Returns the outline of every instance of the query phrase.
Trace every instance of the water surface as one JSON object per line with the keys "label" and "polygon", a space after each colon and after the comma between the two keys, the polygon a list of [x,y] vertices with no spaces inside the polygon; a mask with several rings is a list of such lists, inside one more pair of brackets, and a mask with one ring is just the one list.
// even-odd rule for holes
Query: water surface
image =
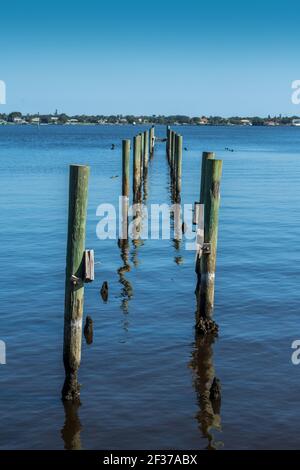
{"label": "water surface", "polygon": [[[299,209],[300,205],[300,130],[296,128],[186,127],[178,128],[184,139],[182,203],[192,203],[199,198],[200,158],[202,150],[214,150],[223,161],[215,316],[220,328],[220,335],[213,345],[194,341],[195,301],[194,254],[168,240],[146,240],[138,246],[131,245],[126,260],[131,270],[120,274],[125,259],[114,240],[102,241],[96,237],[97,206],[104,202],[117,203],[121,185],[121,168],[121,139],[133,137],[141,128],[130,126],[51,126],[32,127],[2,126],[0,130],[1,255],[2,273],[0,338],[7,344],[7,365],[0,365],[0,449],[52,449],[72,448],[95,449],[142,448],[205,449],[209,444],[224,449],[299,448],[298,426],[300,414],[299,392],[300,368],[291,363],[291,342],[300,337],[299,305],[300,301]],[[64,374],[62,359],[63,311],[68,185],[68,168],[71,163],[91,165],[88,212],[87,247],[96,251],[96,281],[85,288],[85,314],[94,319],[94,341],[92,345],[83,344],[80,374],[82,406],[65,410],[60,398]],[[148,204],[170,202],[168,171],[164,144],[158,144],[148,175]],[[216,374],[222,385],[222,406],[211,421],[212,429],[203,426],[203,387]],[[109,301],[104,305],[98,293],[104,280],[109,282]],[[157,135],[164,137],[165,127],[156,127]],[[116,150],[110,150],[111,143],[116,143]],[[227,146],[235,152],[224,151]]]}

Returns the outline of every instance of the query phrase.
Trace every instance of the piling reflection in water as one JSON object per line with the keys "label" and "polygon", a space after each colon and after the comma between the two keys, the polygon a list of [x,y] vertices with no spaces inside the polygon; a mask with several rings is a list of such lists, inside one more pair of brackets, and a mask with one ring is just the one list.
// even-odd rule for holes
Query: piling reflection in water
{"label": "piling reflection in water", "polygon": [[139,257],[138,259],[139,248],[144,245],[144,241],[140,239],[135,239],[137,240],[132,240],[133,250],[132,248],[131,256],[131,260],[134,266],[135,267],[137,268],[139,264]]}
{"label": "piling reflection in water", "polygon": [[177,265],[182,265],[184,261],[184,259],[182,255],[180,254],[181,244],[181,240],[173,239],[173,246],[178,253],[179,251],[179,253],[175,255],[174,260]]}
{"label": "piling reflection in water", "polygon": [[82,427],[81,423],[78,416],[78,409],[80,405],[79,403],[74,403],[67,401],[63,403],[65,415],[65,420],[64,425],[61,431],[61,436],[64,442],[64,450],[81,450],[81,436],[80,434]]}
{"label": "piling reflection in water", "polygon": [[219,449],[224,443],[215,440],[214,431],[221,431],[221,418],[220,414],[221,408],[221,385],[219,379],[215,376],[215,372],[213,360],[213,349],[214,337],[210,335],[203,336],[197,335],[195,339],[195,346],[192,355],[191,367],[194,373],[194,385],[197,396],[197,400],[199,407],[199,411],[196,416],[202,434],[208,441],[207,449]]}
{"label": "piling reflection in water", "polygon": [[128,303],[133,295],[133,289],[131,284],[129,280],[125,276],[126,273],[130,272],[131,268],[129,262],[129,243],[127,239],[125,240],[119,240],[119,245],[121,258],[124,264],[117,270],[119,277],[119,281],[123,287],[121,291],[121,308],[124,313],[128,313]]}

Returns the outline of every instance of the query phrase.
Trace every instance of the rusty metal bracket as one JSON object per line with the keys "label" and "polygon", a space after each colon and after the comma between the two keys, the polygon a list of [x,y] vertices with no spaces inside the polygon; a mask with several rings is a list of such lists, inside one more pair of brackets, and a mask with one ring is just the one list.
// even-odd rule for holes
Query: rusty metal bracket
{"label": "rusty metal bracket", "polygon": [[94,270],[94,250],[85,250],[83,256],[83,269],[82,278],[80,278],[73,274],[70,279],[71,284],[75,287],[77,286],[78,287],[83,286],[84,283],[88,283],[93,281],[95,277]]}
{"label": "rusty metal bracket", "polygon": [[205,256],[205,254],[210,254],[211,252],[211,243],[206,243],[204,242],[202,246],[202,252]]}
{"label": "rusty metal bracket", "polygon": [[84,271],[83,278],[85,283],[88,283],[94,281],[95,277],[94,270],[94,250],[85,250],[84,255]]}
{"label": "rusty metal bracket", "polygon": [[82,279],[77,277],[78,276],[72,275],[70,279],[71,284],[75,287],[75,286],[79,286],[83,284],[83,283]]}
{"label": "rusty metal bracket", "polygon": [[201,206],[200,202],[196,201],[194,203],[193,213],[193,217],[192,224],[194,225],[198,225],[200,221],[200,219],[202,215]]}

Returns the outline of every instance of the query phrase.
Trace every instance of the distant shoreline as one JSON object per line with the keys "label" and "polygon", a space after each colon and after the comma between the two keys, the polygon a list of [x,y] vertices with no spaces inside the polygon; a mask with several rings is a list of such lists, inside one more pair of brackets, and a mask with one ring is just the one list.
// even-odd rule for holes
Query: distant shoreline
{"label": "distant shoreline", "polygon": [[71,116],[63,113],[59,114],[56,112],[53,114],[23,114],[17,111],[7,114],[0,113],[0,125],[95,125],[131,125],[135,126],[144,125],[148,125],[193,126],[267,126],[271,127],[282,126],[300,126],[300,118],[297,116],[283,116],[253,117],[240,117],[238,116],[226,118],[218,116],[211,116],[191,117],[183,115],[161,116],[154,115],[150,116],[118,115],[112,115],[108,116],[100,115],[75,115]]}
{"label": "distant shoreline", "polygon": [[[0,122],[0,127],[7,127],[5,126],[14,127],[45,127],[43,126],[52,127],[92,127],[117,126],[121,127],[130,126],[135,127],[151,125],[162,126],[166,126],[166,124],[162,124],[144,123],[134,125],[127,123],[105,123],[101,124],[97,123],[78,123],[74,124],[60,123],[52,124],[54,123],[39,123],[39,124],[27,122],[26,123],[4,122]],[[208,124],[204,125],[190,124],[172,124],[173,127],[238,127],[242,128],[249,127],[288,127],[300,127],[300,125],[291,123],[287,124],[278,124],[274,125],[266,124],[262,125],[248,124],[250,125],[242,124],[231,124],[226,123],[222,124]]]}

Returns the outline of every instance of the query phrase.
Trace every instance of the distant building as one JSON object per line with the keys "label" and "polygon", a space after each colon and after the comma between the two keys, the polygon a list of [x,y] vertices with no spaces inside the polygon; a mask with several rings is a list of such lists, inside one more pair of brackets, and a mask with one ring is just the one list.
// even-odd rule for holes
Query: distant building
{"label": "distant building", "polygon": [[24,122],[22,121],[24,121],[22,117],[15,117],[14,116],[13,121],[15,124],[20,124]]}
{"label": "distant building", "polygon": [[12,121],[15,124],[27,124],[26,120],[21,117],[14,117]]}
{"label": "distant building", "polygon": [[75,125],[79,123],[78,119],[73,118],[69,119],[66,123],[68,125]]}
{"label": "distant building", "polygon": [[35,117],[31,119],[31,123],[34,124],[39,124],[40,122],[40,118],[39,117]]}
{"label": "distant building", "polygon": [[295,126],[300,127],[300,119],[293,119],[292,122],[292,126]]}
{"label": "distant building", "polygon": [[52,116],[50,119],[53,124],[57,124],[59,119],[57,116]]}
{"label": "distant building", "polygon": [[198,124],[201,125],[207,125],[208,123],[208,119],[205,117],[203,117],[199,119]]}
{"label": "distant building", "polygon": [[269,126],[279,126],[279,123],[275,121],[266,121],[264,124],[264,125]]}
{"label": "distant building", "polygon": [[240,121],[241,125],[248,126],[252,126],[252,122],[248,119],[241,119]]}

